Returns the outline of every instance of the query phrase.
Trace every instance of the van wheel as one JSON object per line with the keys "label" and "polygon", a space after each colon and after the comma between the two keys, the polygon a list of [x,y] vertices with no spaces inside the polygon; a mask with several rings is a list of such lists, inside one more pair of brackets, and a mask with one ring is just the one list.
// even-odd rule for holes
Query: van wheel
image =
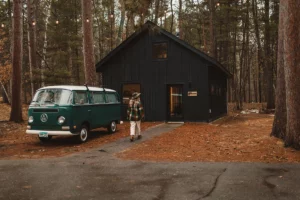
{"label": "van wheel", "polygon": [[39,140],[44,143],[49,141],[53,138],[52,137],[51,135],[48,135],[48,137],[39,137],[38,135]]}
{"label": "van wheel", "polygon": [[107,128],[110,133],[115,133],[117,128],[117,125],[115,121],[112,121],[108,127],[109,128]]}
{"label": "van wheel", "polygon": [[82,143],[86,142],[88,138],[89,132],[89,130],[87,126],[86,125],[82,125],[81,130],[80,128],[80,132],[78,136],[79,142]]}

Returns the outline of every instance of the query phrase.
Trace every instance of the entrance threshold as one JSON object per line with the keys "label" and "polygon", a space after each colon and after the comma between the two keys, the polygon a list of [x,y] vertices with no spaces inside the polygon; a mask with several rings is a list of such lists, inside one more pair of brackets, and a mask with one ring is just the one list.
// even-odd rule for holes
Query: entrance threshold
{"label": "entrance threshold", "polygon": [[168,121],[165,123],[176,124],[184,124],[184,122],[182,121]]}

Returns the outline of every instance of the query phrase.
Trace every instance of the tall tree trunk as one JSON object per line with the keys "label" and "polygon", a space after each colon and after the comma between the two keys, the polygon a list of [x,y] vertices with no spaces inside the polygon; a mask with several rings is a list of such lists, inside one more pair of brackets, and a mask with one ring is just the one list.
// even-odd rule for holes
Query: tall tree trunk
{"label": "tall tree trunk", "polygon": [[216,58],[217,55],[216,50],[215,33],[215,29],[214,25],[215,19],[215,1],[213,0],[209,0],[210,4],[209,3],[210,9],[210,23],[209,21],[210,25],[210,56]]}
{"label": "tall tree trunk", "polygon": [[157,24],[158,22],[159,10],[160,4],[160,0],[155,0],[155,8],[154,13],[155,11],[155,16],[154,23]]}
{"label": "tall tree trunk", "polygon": [[246,25],[245,20],[242,20],[243,33],[243,37],[242,46],[240,57],[240,65],[239,82],[239,88],[237,89],[238,93],[237,109],[242,109],[243,101],[243,93],[244,79],[243,81],[244,74],[244,70],[245,48],[245,43]]}
{"label": "tall tree trunk", "polygon": [[19,122],[23,121],[22,116],[22,110],[21,91],[22,75],[21,77],[22,71],[22,17],[22,1],[20,0],[14,0],[13,3],[13,14],[14,12],[13,21],[13,45],[12,66],[12,93],[11,108],[10,121]]}
{"label": "tall tree trunk", "polygon": [[[103,34],[102,36],[101,31],[103,27],[102,23],[100,21],[100,17],[102,17],[97,15],[96,18],[97,27],[98,37],[98,51],[97,53],[100,60],[102,59],[102,51],[103,49],[102,44],[103,46],[102,40]],[[96,14],[96,12],[97,8],[95,3],[96,3],[94,0],[93,2],[93,6]],[[97,1],[98,6],[99,4],[99,2]],[[102,12],[102,11],[103,10],[99,11]]]}
{"label": "tall tree trunk", "polygon": [[254,70],[252,67],[252,75],[253,79],[252,77],[253,81],[253,90],[254,94],[255,102],[258,102],[257,87],[257,82],[256,73],[256,69],[255,71],[256,67],[254,66],[256,65],[252,65],[255,67]]}
{"label": "tall tree trunk", "polygon": [[47,33],[49,21],[50,14],[52,3],[49,4],[49,7],[46,2],[47,13],[46,11],[45,29],[44,37],[43,50],[43,59],[41,61],[41,85],[44,86],[45,86],[45,82],[44,71],[46,67],[46,61],[47,45]]}
{"label": "tall tree trunk", "polygon": [[183,22],[182,15],[182,0],[179,0],[179,5],[178,18],[178,22],[179,36],[180,39],[183,39],[182,23]]}
{"label": "tall tree trunk", "polygon": [[[76,84],[79,85],[80,85],[81,81],[80,80],[80,66],[81,66],[78,61],[79,59],[79,50],[77,45],[75,50],[76,60],[76,66],[75,64],[76,70]],[[75,7],[74,9],[75,13],[74,11],[75,27],[75,34],[78,35],[78,23],[77,6],[77,0],[74,0],[74,7]],[[84,21],[83,18],[82,21]]]}
{"label": "tall tree trunk", "polygon": [[92,7],[92,0],[82,0],[82,17],[83,37],[83,54],[84,60],[85,78],[86,84],[95,86],[97,84],[96,79],[96,73],[94,56],[93,35],[92,24],[93,26]]}
{"label": "tall tree trunk", "polygon": [[173,33],[173,27],[174,19],[173,6],[173,0],[170,0],[171,12],[171,22],[170,33]]}
{"label": "tall tree trunk", "polygon": [[250,4],[249,0],[247,0],[246,3],[247,10],[246,13],[246,20],[245,24],[246,36],[246,43],[245,52],[246,56],[245,61],[245,68],[246,72],[244,78],[244,88],[245,94],[244,101],[246,101],[246,83],[248,80],[248,104],[250,101],[250,63],[249,48],[250,44],[249,40],[249,31],[250,33],[249,26],[249,10]]}
{"label": "tall tree trunk", "polygon": [[70,73],[70,84],[72,85],[74,84],[74,80],[73,71],[75,70],[73,70],[72,51],[70,44],[70,40],[68,43],[68,69]]}
{"label": "tall tree trunk", "polygon": [[261,76],[261,69],[263,69],[264,63],[264,57],[261,45],[259,30],[258,18],[257,13],[257,5],[256,0],[252,0],[252,9],[254,21],[255,30],[255,34],[258,47],[258,86],[259,98],[259,102],[263,101],[262,100],[261,81],[262,83]]}
{"label": "tall tree trunk", "polygon": [[285,77],[287,118],[285,143],[287,146],[291,146],[297,149],[300,149],[300,98],[300,94],[299,90],[300,86],[300,47],[300,8],[300,0],[287,0],[285,1],[281,1],[280,4],[283,8],[283,15],[284,20],[285,28],[283,28],[284,32],[284,38],[283,42],[284,50],[283,54],[284,56],[284,71]]}
{"label": "tall tree trunk", "polygon": [[[121,16],[119,28],[118,33],[117,41],[117,45],[119,45],[122,41],[122,37],[123,31],[125,20],[125,5],[124,0],[119,0],[121,7]],[[142,13],[142,16],[144,16],[144,13]],[[143,19],[142,22],[140,23],[143,23]]]}
{"label": "tall tree trunk", "polygon": [[287,119],[286,100],[286,86],[285,82],[284,63],[284,27],[285,29],[284,22],[284,13],[285,15],[287,13],[284,2],[280,7],[280,17],[278,31],[278,50],[277,71],[276,96],[275,101],[276,106],[274,119],[272,131],[271,135],[279,138],[283,139],[285,138],[286,128]]}
{"label": "tall tree trunk", "polygon": [[[232,65],[233,67],[233,71],[232,69],[234,79],[232,80],[232,84],[231,88],[235,91],[232,92],[233,96],[233,101],[238,101],[237,94],[237,88],[238,82],[236,66],[237,64],[236,56],[237,48],[237,24],[235,24],[234,29],[234,36],[233,41],[234,45],[233,48],[233,52],[232,57],[233,55],[233,61]],[[238,20],[238,16],[237,11],[235,15],[235,19],[236,21]],[[235,8],[236,10],[238,6],[238,2],[236,0],[235,4]]]}
{"label": "tall tree trunk", "polygon": [[115,27],[115,20],[114,5],[114,0],[111,1],[110,14],[110,27],[111,25],[110,29],[111,27],[110,34],[110,43],[111,41],[110,48],[110,52],[114,47],[114,43],[115,43],[114,39]]}
{"label": "tall tree trunk", "polygon": [[267,109],[274,109],[275,107],[274,95],[273,90],[273,67],[271,63],[272,58],[271,54],[270,43],[270,27],[269,16],[270,12],[269,3],[270,0],[265,0],[265,70],[267,74],[267,95],[266,93],[267,101]]}
{"label": "tall tree trunk", "polygon": [[35,1],[33,0],[27,0],[27,5],[28,19],[28,43],[29,61],[30,71],[31,93],[32,99],[35,91],[35,87],[34,80],[35,79],[33,71],[37,69],[36,47],[36,27],[37,23],[36,14],[36,8]]}

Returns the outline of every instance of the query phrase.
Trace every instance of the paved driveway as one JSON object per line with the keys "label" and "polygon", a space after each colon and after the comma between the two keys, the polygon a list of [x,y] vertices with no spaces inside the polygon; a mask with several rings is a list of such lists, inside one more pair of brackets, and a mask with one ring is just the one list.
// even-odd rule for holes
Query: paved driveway
{"label": "paved driveway", "polygon": [[[175,200],[220,199],[224,200],[235,199],[240,200],[257,199],[300,199],[300,164],[271,164],[249,163],[206,163],[194,162],[184,163],[125,161],[114,157],[114,153],[121,151],[139,142],[130,143],[127,138],[92,150],[88,152],[60,158],[35,160],[0,160],[0,199],[14,199],[18,200],[25,199],[101,199],[113,199],[144,200],[158,199]],[[177,127],[179,124],[164,124],[148,130],[144,135],[143,140],[150,139],[154,136]]]}

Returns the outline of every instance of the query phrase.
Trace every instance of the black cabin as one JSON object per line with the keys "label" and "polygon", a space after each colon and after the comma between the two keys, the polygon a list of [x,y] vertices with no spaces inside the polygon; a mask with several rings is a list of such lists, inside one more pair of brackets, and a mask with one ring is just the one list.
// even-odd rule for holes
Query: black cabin
{"label": "black cabin", "polygon": [[211,121],[227,113],[227,80],[231,75],[219,62],[200,51],[163,29],[148,21],[137,31],[128,38],[112,51],[96,65],[96,71],[102,73],[103,81],[104,86],[118,91],[121,96],[121,101],[123,102],[122,111],[123,119],[126,119],[126,111],[128,102],[133,92],[141,92],[141,98],[145,111],[145,120],[150,121]]}

